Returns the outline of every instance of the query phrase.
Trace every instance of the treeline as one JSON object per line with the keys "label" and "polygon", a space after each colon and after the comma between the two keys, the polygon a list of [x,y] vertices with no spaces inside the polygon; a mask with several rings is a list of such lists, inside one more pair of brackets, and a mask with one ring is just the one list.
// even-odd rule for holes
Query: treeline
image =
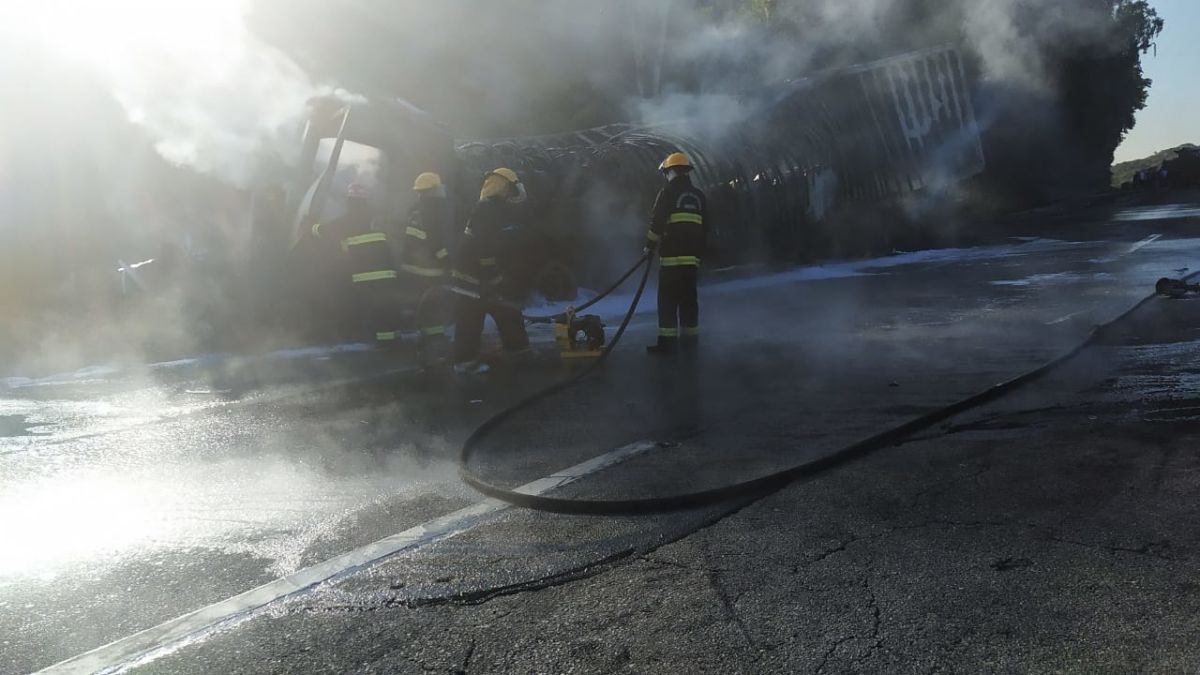
{"label": "treeline", "polygon": [[1112,187],[1118,187],[1133,181],[1135,174],[1143,170],[1157,170],[1165,163],[1175,159],[1179,156],[1181,150],[1190,149],[1195,150],[1198,146],[1194,144],[1184,144],[1173,148],[1165,149],[1147,157],[1114,164],[1112,168]]}

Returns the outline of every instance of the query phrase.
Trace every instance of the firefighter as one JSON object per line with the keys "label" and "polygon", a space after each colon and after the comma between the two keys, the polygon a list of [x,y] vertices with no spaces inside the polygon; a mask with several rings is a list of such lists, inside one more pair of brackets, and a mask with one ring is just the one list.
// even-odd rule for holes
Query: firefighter
{"label": "firefighter", "polygon": [[665,355],[675,353],[681,343],[685,350],[692,351],[699,345],[699,309],[697,293],[697,281],[700,261],[706,247],[706,198],[702,191],[693,185],[689,176],[693,166],[685,154],[677,152],[668,156],[658,168],[669,181],[658,195],[653,208],[646,243],[646,252],[658,251],[660,262],[658,289],[658,308],[659,326],[657,343],[646,348],[651,355]]}
{"label": "firefighter", "polygon": [[445,345],[451,304],[442,287],[450,265],[450,252],[451,214],[445,188],[438,173],[426,172],[416,176],[413,187],[418,201],[410,208],[404,233],[400,268],[408,279],[404,286],[411,288],[420,336],[420,351],[427,364],[441,361],[447,355]]}
{"label": "firefighter", "polygon": [[400,279],[389,236],[372,217],[368,188],[358,183],[349,185],[346,195],[346,211],[342,216],[326,224],[319,223],[313,224],[312,231],[315,236],[337,241],[346,258],[358,316],[366,331],[373,334],[376,342],[382,347],[393,347],[399,344],[400,303]]}
{"label": "firefighter", "polygon": [[486,372],[488,368],[479,361],[483,326],[487,315],[491,315],[498,329],[504,351],[510,356],[522,356],[529,353],[530,348],[522,314],[516,306],[502,300],[506,285],[503,254],[505,230],[511,226],[516,215],[516,206],[525,200],[525,190],[516,173],[508,168],[498,168],[485,176],[479,199],[468,221],[455,262],[452,276],[455,284],[461,291],[456,303],[454,352],[455,372],[476,374]]}

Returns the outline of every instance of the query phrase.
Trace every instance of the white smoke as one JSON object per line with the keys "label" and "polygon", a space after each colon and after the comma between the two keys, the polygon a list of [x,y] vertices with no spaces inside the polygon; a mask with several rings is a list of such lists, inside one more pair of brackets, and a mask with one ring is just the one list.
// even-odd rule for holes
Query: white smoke
{"label": "white smoke", "polygon": [[755,111],[753,105],[735,95],[719,93],[703,93],[699,94],[675,91],[670,91],[650,99],[636,99],[631,101],[629,106],[633,118],[642,123],[653,125],[668,125],[672,128],[705,138],[718,138],[744,121]]}
{"label": "white smoke", "polygon": [[[770,4],[770,21],[757,21],[746,13],[719,13],[694,0],[615,0],[601,4],[567,0],[517,0],[494,7],[458,0],[422,4],[333,0],[323,4],[275,2],[282,17],[301,10],[325,17],[308,23],[311,31],[344,14],[364,14],[377,34],[356,43],[351,29],[331,31],[328,42],[344,53],[356,53],[358,70],[384,73],[425,92],[436,111],[453,119],[462,109],[485,110],[490,118],[527,119],[556,99],[538,99],[543,84],[572,81],[605,97],[630,99],[623,108],[634,121],[658,122],[683,110],[718,125],[737,119],[744,92],[801,77],[815,70],[961,39],[978,58],[984,79],[1017,89],[1053,91],[1054,83],[1042,60],[1048,45],[1069,46],[1101,36],[1112,18],[1088,0],[949,0],[917,22],[909,13],[916,4],[907,0],[781,0]],[[249,31],[243,19],[251,0],[46,0],[39,2],[8,0],[1,10],[2,31],[34,39],[41,47],[70,57],[101,76],[132,119],[152,134],[163,157],[244,184],[261,153],[286,153],[294,144],[277,142],[302,111],[304,100],[322,90],[287,56]],[[11,60],[28,57],[8,41]],[[572,103],[586,109],[590,103],[584,97]]]}
{"label": "white smoke", "polygon": [[8,2],[0,11],[4,42],[15,52],[5,57],[35,60],[40,56],[72,62],[99,78],[124,108],[130,120],[147,131],[160,154],[172,163],[186,165],[242,186],[248,183],[262,154],[286,152],[288,144],[279,142],[302,112],[304,101],[319,90],[294,62],[250,33],[244,24],[245,0],[42,0],[38,2]]}
{"label": "white smoke", "polygon": [[[852,3],[832,0],[784,0],[776,3],[777,20],[783,17],[805,35],[806,49],[813,53],[834,51],[845,45],[879,45],[896,52],[960,40],[966,49],[978,57],[982,76],[987,81],[1001,82],[1010,87],[1041,91],[1056,85],[1044,59],[1045,55],[1057,49],[1067,52],[1081,44],[1097,45],[1108,38],[1113,25],[1111,12],[1105,4],[1087,0],[949,0],[939,3],[915,3],[910,0],[860,0]],[[923,8],[925,15],[915,14],[917,8]],[[874,53],[871,58],[888,55]],[[779,42],[769,42],[773,49]]]}

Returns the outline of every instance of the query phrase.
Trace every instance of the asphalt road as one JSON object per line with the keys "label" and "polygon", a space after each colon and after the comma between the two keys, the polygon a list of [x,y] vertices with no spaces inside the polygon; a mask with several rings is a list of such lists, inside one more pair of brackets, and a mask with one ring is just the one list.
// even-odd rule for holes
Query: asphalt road
{"label": "asphalt road", "polygon": [[[486,416],[567,372],[554,361],[473,381],[430,380],[413,374],[405,358],[349,347],[83,371],[50,377],[4,379],[0,407],[0,672],[27,672],[65,661],[85,668],[137,665],[151,672],[756,672],[910,670],[1195,670],[1195,583],[1186,579],[1191,541],[1185,527],[1196,395],[1195,352],[1194,305],[1154,303],[1129,324],[1152,327],[1093,350],[1018,406],[1009,399],[925,438],[757,501],[655,516],[599,518],[543,514],[487,503],[458,482],[453,461],[462,439]],[[1199,208],[1175,206],[1069,209],[1027,215],[993,245],[713,280],[703,291],[705,348],[697,361],[651,361],[640,351],[654,333],[653,313],[641,313],[602,375],[516,418],[487,443],[476,469],[500,483],[584,498],[650,496],[714,487],[810,460],[1041,365],[1149,293],[1156,279],[1200,267]],[[601,306],[612,320],[622,303],[616,299]],[[209,611],[179,624],[170,620],[204,608]],[[85,661],[66,661],[114,642]]]}

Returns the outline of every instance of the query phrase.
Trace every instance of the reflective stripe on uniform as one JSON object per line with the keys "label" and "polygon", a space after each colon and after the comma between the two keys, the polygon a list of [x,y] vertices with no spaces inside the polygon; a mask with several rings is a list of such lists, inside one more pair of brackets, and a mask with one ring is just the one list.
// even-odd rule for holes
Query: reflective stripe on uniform
{"label": "reflective stripe on uniform", "polygon": [[494,257],[489,257],[487,258],[480,258],[479,262],[481,266],[488,267],[495,266],[497,263],[497,259]]}
{"label": "reflective stripe on uniform", "polygon": [[674,256],[670,257],[665,257],[661,258],[660,263],[662,267],[700,266],[700,259],[696,256]]}
{"label": "reflective stripe on uniform", "polygon": [[424,267],[412,264],[405,263],[400,266],[402,270],[412,274],[424,277],[439,277],[444,276],[445,271],[440,268]]}
{"label": "reflective stripe on uniform", "polygon": [[414,237],[423,240],[427,239],[427,234],[424,230],[411,226],[407,226],[405,231],[406,235]]}
{"label": "reflective stripe on uniform", "polygon": [[351,247],[371,243],[387,241],[387,235],[382,232],[373,232],[367,234],[359,235],[343,239],[341,244],[344,251]]}
{"label": "reflective stripe on uniform", "polygon": [[660,327],[658,333],[659,337],[679,337],[679,328],[668,328]]}
{"label": "reflective stripe on uniform", "polygon": [[449,256],[449,252],[445,247],[436,252],[436,258],[440,260],[445,258]]}
{"label": "reflective stripe on uniform", "polygon": [[422,335],[429,336],[445,335],[447,331],[447,327],[443,325],[431,326],[421,328]]}
{"label": "reflective stripe on uniform", "polygon": [[669,215],[668,223],[672,224],[679,223],[703,224],[703,218],[700,214],[685,212],[676,212]]}
{"label": "reflective stripe on uniform", "polygon": [[461,280],[469,283],[478,285],[481,282],[478,278],[468,275],[457,270],[453,270],[451,274],[453,278]]}
{"label": "reflective stripe on uniform", "polygon": [[321,227],[321,223],[317,222],[312,225],[311,230],[313,236],[319,236]]}
{"label": "reflective stripe on uniform", "polygon": [[498,285],[504,281],[504,279],[503,275],[500,275],[491,280],[491,285]]}
{"label": "reflective stripe on uniform", "polygon": [[693,337],[700,335],[700,330],[699,326],[685,326],[683,329],[683,335]]}
{"label": "reflective stripe on uniform", "polygon": [[388,279],[394,279],[398,276],[396,270],[380,270],[377,271],[353,274],[352,279],[353,283],[357,283]]}
{"label": "reflective stripe on uniform", "polygon": [[397,339],[397,332],[393,331],[384,331],[382,332],[378,332],[375,334],[376,340],[381,341],[392,341]]}
{"label": "reflective stripe on uniform", "polygon": [[660,236],[652,230],[648,230],[646,236],[649,241],[653,242],[657,242],[661,240]]}

